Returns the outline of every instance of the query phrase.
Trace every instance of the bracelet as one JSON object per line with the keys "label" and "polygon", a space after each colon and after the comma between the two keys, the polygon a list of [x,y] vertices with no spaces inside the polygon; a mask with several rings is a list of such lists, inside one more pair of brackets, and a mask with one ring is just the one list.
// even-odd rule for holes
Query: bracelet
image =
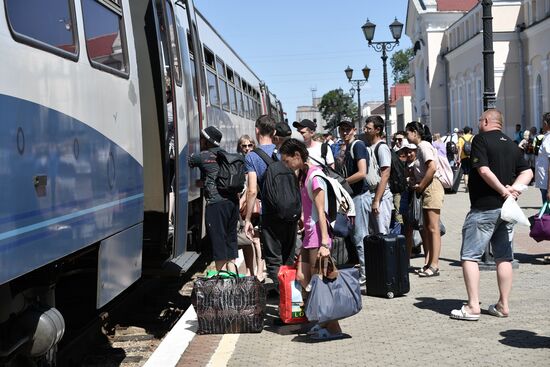
{"label": "bracelet", "polygon": [[329,249],[329,245],[324,243],[323,244],[322,242],[321,247],[323,247],[327,249]]}

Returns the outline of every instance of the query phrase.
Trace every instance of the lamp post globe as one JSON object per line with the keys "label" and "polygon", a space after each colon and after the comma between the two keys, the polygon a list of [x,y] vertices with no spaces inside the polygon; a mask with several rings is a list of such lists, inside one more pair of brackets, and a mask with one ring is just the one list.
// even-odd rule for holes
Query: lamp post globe
{"label": "lamp post globe", "polygon": [[369,75],[370,75],[370,71],[371,69],[367,66],[365,66],[362,70],[363,75],[365,80],[368,81]]}
{"label": "lamp post globe", "polygon": [[391,32],[394,39],[398,42],[401,37],[403,26],[404,25],[395,18],[394,22],[391,23],[389,27]]}
{"label": "lamp post globe", "polygon": [[344,71],[345,71],[346,76],[348,79],[348,81],[351,81],[353,74],[353,69],[348,66]]}
{"label": "lamp post globe", "polygon": [[376,25],[367,19],[366,23],[361,27],[363,31],[365,37],[369,44],[373,41]]}

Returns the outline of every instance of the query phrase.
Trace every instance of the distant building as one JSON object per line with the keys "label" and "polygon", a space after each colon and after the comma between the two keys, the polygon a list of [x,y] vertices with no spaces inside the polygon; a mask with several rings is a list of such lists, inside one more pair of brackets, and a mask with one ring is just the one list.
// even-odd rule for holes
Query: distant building
{"label": "distant building", "polygon": [[[400,130],[403,130],[406,122],[412,121],[411,87],[408,83],[399,83],[401,84],[396,84],[390,87],[389,100],[390,112],[389,110],[390,130],[390,135]],[[385,119],[385,110],[383,101],[378,101],[374,102],[368,102],[363,105],[363,116],[378,115]]]}
{"label": "distant building", "polygon": [[[321,98],[312,98],[312,106],[298,106],[296,113],[296,120],[300,121],[304,119],[308,119],[312,121],[316,121],[317,125],[317,133],[323,133],[326,131],[322,128],[328,123],[323,118],[318,108],[319,103],[321,102]],[[291,121],[290,125],[293,123]]]}
{"label": "distant building", "polygon": [[[407,18],[405,32],[413,42],[415,55],[410,63],[413,109],[413,117],[431,125],[431,131],[444,133],[468,125],[477,128],[477,121],[483,109],[483,55],[482,6],[478,0],[408,0]],[[496,105],[505,115],[505,133],[512,134],[516,123],[521,123],[523,128],[540,127],[542,113],[550,110],[550,43],[547,38],[550,31],[550,0],[535,0],[511,1],[493,0],[492,10],[493,22],[494,74],[495,83]]]}

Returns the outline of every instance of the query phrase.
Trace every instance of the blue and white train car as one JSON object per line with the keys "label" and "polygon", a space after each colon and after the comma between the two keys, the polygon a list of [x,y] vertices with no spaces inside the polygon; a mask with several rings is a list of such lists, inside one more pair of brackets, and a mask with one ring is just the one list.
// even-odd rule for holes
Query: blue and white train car
{"label": "blue and white train car", "polygon": [[[72,296],[71,289],[59,290],[60,280],[69,278],[82,271],[92,272],[95,282],[91,287],[81,283],[79,291],[91,294],[93,310],[101,309],[141,277],[143,272],[170,262],[183,272],[196,260],[200,251],[203,200],[196,182],[200,173],[187,167],[188,155],[199,150],[199,130],[208,125],[217,125],[224,134],[223,145],[233,152],[240,134],[254,135],[254,119],[268,112],[281,119],[282,107],[265,85],[194,7],[192,0],[1,0],[0,5],[0,191],[0,364],[16,364],[19,358],[39,359],[46,363],[55,363],[55,349],[65,331],[64,314],[76,312],[60,300]],[[176,156],[169,155],[170,133],[174,131]]]}

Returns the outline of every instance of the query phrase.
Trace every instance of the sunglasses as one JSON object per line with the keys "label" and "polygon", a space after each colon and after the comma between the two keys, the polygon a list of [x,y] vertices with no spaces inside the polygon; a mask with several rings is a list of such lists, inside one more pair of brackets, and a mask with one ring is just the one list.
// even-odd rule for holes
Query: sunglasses
{"label": "sunglasses", "polygon": [[252,148],[255,146],[252,144],[241,144],[241,148]]}

